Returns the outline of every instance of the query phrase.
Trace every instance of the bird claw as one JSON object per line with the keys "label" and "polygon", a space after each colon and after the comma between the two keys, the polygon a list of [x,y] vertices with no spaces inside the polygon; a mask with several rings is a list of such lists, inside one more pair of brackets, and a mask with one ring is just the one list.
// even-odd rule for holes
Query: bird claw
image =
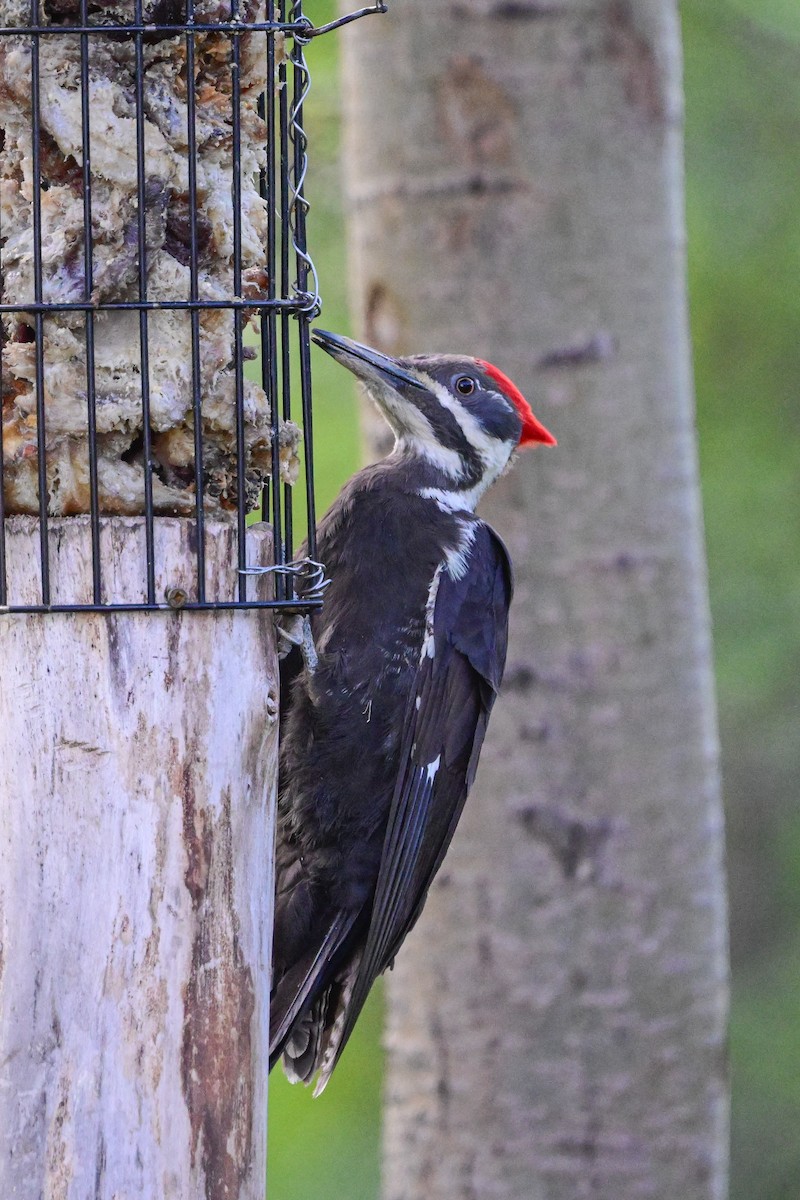
{"label": "bird claw", "polygon": [[[324,598],[324,594],[332,581],[326,579],[324,565],[308,557],[300,561],[287,564],[266,566],[251,566],[240,569],[239,574],[256,576],[275,574],[294,581],[292,586],[296,586],[300,602],[320,603]],[[310,675],[316,672],[318,657],[311,630],[310,615],[295,615],[282,615],[282,620],[276,622],[278,658],[282,660],[296,647],[300,649],[306,669]]]}
{"label": "bird claw", "polygon": [[275,626],[277,637],[277,645],[278,657],[282,660],[290,653],[293,648],[298,647],[302,644],[302,616],[297,615],[293,616],[285,616],[280,624],[276,619]]}
{"label": "bird claw", "polygon": [[318,663],[318,656],[312,635],[310,617],[306,615],[296,615],[275,626],[278,637],[278,659],[284,659],[295,647],[300,649],[306,669],[310,675],[316,671]]}

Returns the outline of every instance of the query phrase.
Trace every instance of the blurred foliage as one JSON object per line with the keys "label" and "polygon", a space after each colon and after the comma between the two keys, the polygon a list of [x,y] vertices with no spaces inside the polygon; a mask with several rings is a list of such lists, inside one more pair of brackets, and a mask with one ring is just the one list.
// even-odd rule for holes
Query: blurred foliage
{"label": "blurred foliage", "polygon": [[349,1045],[324,1094],[315,1100],[302,1085],[290,1085],[278,1067],[270,1077],[269,1112],[268,1200],[378,1200],[380,1175],[379,1144],[382,1066],[380,1042],[383,1013],[380,990],[374,988]]}
{"label": "blurred foliage", "polygon": [[[734,982],[732,1024],[733,1130],[732,1200],[794,1200],[800,1193],[800,942],[796,916],[800,902],[800,736],[800,402],[800,218],[800,0],[682,0],[687,110],[687,191],[691,317],[695,351],[700,446],[728,816]],[[321,1100],[288,1086],[276,1070],[271,1085],[270,1200],[374,1200],[378,1196],[380,1095],[379,996],[372,1001],[332,1082]],[[336,37],[330,36],[309,47],[314,85],[307,109],[312,153],[310,237],[325,302],[322,326],[346,331],[345,256],[339,196]],[[359,453],[356,409],[350,386],[327,356],[314,353],[316,450],[320,504],[324,508],[356,465]],[[308,13],[319,23],[331,17],[334,0],[308,0]]]}
{"label": "blurred foliage", "polygon": [[687,185],[691,314],[694,339],[701,457],[727,808],[734,983],[731,1036],[733,1099],[731,1200],[792,1200],[800,1195],[800,943],[796,916],[800,902],[800,576],[800,336],[800,4],[795,0],[683,0],[687,118]]}

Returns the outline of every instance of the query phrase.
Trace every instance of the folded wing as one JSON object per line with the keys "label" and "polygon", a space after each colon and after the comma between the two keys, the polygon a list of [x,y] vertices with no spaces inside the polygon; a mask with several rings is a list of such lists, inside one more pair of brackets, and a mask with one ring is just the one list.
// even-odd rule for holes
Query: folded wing
{"label": "folded wing", "polygon": [[406,709],[400,762],[365,942],[343,995],[343,1006],[320,1053],[321,1072],[316,1091],[322,1091],[343,1050],[375,978],[388,967],[420,913],[429,888],[447,850],[473,780],[490,713],[502,677],[506,656],[508,613],[512,589],[511,565],[502,542],[487,525],[476,521],[469,557],[458,574],[440,568],[429,606],[427,631],[415,685]]}

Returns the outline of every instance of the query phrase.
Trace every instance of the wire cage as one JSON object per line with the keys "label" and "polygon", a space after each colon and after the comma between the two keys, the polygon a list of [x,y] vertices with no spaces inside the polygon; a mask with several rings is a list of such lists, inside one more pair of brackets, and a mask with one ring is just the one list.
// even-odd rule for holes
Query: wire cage
{"label": "wire cage", "polygon": [[[171,600],[156,594],[157,521],[182,516],[196,526],[196,589],[179,600],[181,608],[282,607],[301,612],[320,604],[322,573],[315,561],[310,324],[321,307],[315,271],[307,248],[305,182],[308,162],[302,110],[310,83],[304,48],[313,36],[386,6],[378,4],[316,29],[302,11],[302,0],[0,0],[0,320],[2,328],[0,459],[0,612],[167,609]],[[91,531],[92,595],[80,597],[55,596],[51,584],[52,531],[57,519],[81,515]],[[137,519],[141,527],[142,593],[134,598],[110,595],[104,578],[103,525],[119,517]],[[37,524],[40,596],[19,601],[5,528],[24,514]],[[232,596],[208,595],[205,559],[209,520],[234,522],[238,549]],[[245,537],[249,513],[260,512],[274,534],[274,599],[251,599]],[[292,489],[305,490],[308,516],[307,559],[295,564]]]}

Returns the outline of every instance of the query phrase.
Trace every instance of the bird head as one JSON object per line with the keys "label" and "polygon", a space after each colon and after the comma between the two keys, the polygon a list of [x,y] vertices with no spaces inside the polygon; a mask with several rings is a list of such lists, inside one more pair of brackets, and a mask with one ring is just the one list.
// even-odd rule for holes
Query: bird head
{"label": "bird head", "polygon": [[392,428],[396,437],[395,453],[402,457],[417,457],[433,469],[435,483],[424,490],[449,506],[473,509],[481,495],[505,468],[514,450],[538,444],[555,445],[556,440],[534,415],[519,389],[497,368],[482,360],[464,356],[428,355],[393,358],[343,336],[316,329],[312,334],[314,341],[357,376]]}

